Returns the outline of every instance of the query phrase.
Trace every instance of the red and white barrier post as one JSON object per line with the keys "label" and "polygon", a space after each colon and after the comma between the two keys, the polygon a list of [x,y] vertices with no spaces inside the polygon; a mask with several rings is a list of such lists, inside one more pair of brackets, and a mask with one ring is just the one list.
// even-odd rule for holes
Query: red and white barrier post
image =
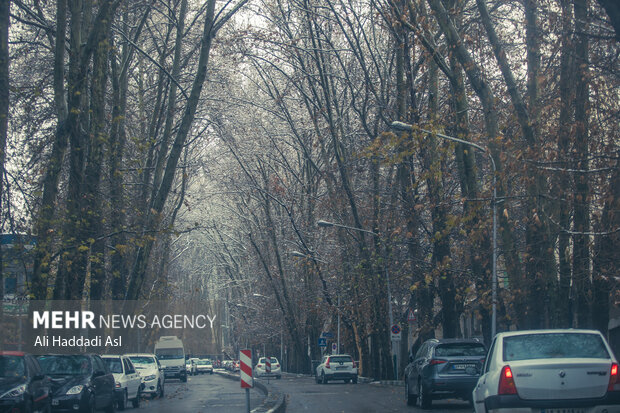
{"label": "red and white barrier post", "polygon": [[240,362],[240,372],[241,388],[244,388],[246,393],[246,407],[247,413],[251,412],[250,411],[250,395],[249,391],[253,386],[252,361],[252,357],[251,350],[240,350],[240,354],[239,358]]}

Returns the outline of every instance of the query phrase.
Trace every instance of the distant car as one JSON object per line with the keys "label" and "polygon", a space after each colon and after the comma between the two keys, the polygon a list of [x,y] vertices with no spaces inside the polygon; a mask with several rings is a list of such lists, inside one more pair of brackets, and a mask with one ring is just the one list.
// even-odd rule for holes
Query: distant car
{"label": "distant car", "polygon": [[232,360],[224,360],[222,363],[222,367],[227,370],[232,370],[233,362]]}
{"label": "distant car", "polygon": [[210,359],[201,359],[197,360],[196,365],[197,373],[201,373],[199,374],[206,373],[213,374],[213,365]]}
{"label": "distant car", "polygon": [[51,378],[52,398],[52,410],[63,412],[75,411],[89,413],[98,410],[104,410],[109,413],[113,413],[115,409],[115,385],[114,376],[110,372],[100,356],[92,354],[82,354],[78,355],[44,355],[36,356],[43,372]]}
{"label": "distant car", "polygon": [[158,396],[163,399],[164,393],[165,379],[163,373],[163,369],[158,359],[154,354],[144,353],[139,353],[137,354],[125,354],[132,362],[134,366],[141,376],[142,382],[144,386],[141,392],[150,394],[152,398]]}
{"label": "distant car", "polygon": [[37,411],[49,413],[51,410],[51,392],[50,387],[51,383],[50,378],[44,375],[36,358],[23,352],[7,351],[0,351],[0,411],[5,412],[28,412]]}
{"label": "distant car", "polygon": [[193,376],[194,375],[197,373],[196,360],[198,359],[191,358],[189,359],[187,359],[186,362],[185,367],[186,365],[186,371],[187,375]]}
{"label": "distant car", "polygon": [[480,378],[473,392],[475,413],[524,411],[531,412],[620,412],[620,381],[618,377],[618,362],[602,334],[593,330],[565,329],[567,330],[537,330],[506,332],[497,334],[492,343]]}
{"label": "distant car", "polygon": [[258,378],[259,377],[276,377],[277,379],[281,379],[281,367],[278,359],[274,357],[270,357],[270,373],[267,373],[266,368],[266,357],[260,357],[254,369],[254,376]]}
{"label": "distant car", "polygon": [[358,375],[357,365],[350,355],[346,354],[340,354],[336,355],[330,355],[324,356],[320,364],[316,367],[315,374],[315,379],[317,384],[326,384],[331,380],[342,380],[346,383],[352,382],[357,384],[358,378],[357,373]]}
{"label": "distant car", "polygon": [[117,404],[118,410],[123,410],[128,406],[128,402],[131,401],[134,408],[138,408],[140,405],[141,394],[143,385],[141,377],[128,357],[115,355],[103,355],[102,358],[107,365],[115,380],[115,387]]}
{"label": "distant car", "polygon": [[424,409],[430,408],[433,399],[454,398],[460,398],[470,401],[472,392],[480,375],[486,354],[486,348],[482,342],[476,339],[431,339],[424,342],[415,355],[410,355],[409,363],[405,369],[405,395],[408,405],[416,404]]}
{"label": "distant car", "polygon": [[238,360],[233,360],[232,363],[231,367],[231,371],[236,372],[240,371],[240,361]]}

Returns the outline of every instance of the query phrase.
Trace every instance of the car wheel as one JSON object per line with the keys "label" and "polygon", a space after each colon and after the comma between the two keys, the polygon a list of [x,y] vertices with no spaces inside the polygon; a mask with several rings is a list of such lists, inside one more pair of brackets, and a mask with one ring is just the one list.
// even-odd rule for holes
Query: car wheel
{"label": "car wheel", "polygon": [[162,398],[164,397],[164,387],[161,383],[159,386],[159,397]]}
{"label": "car wheel", "polygon": [[322,372],[321,375],[321,380],[322,384],[326,384],[328,383],[328,379],[326,377],[324,372]]}
{"label": "car wheel", "polygon": [[187,377],[188,376],[185,375],[181,376],[180,381],[185,383],[186,381],[187,383]]}
{"label": "car wheel", "polygon": [[405,397],[407,404],[407,405],[411,406],[415,405],[417,400],[417,396],[411,394],[408,381],[405,381]]}
{"label": "car wheel", "polygon": [[115,413],[116,411],[116,404],[114,400],[114,398],[113,397],[109,405],[105,408],[105,412],[108,413]]}
{"label": "car wheel", "polygon": [[320,384],[320,382],[318,374],[315,373],[315,380],[316,384]]}
{"label": "car wheel", "polygon": [[132,405],[134,408],[138,408],[140,407],[141,397],[141,388],[139,388],[137,392],[136,396],[132,401]]}
{"label": "car wheel", "polygon": [[420,380],[418,386],[418,396],[417,400],[418,402],[418,406],[422,408],[423,409],[430,409],[432,405],[432,401],[430,397],[430,396]]}
{"label": "car wheel", "polygon": [[123,394],[122,399],[117,402],[117,409],[121,411],[125,409],[128,404],[128,399],[127,390],[124,390]]}

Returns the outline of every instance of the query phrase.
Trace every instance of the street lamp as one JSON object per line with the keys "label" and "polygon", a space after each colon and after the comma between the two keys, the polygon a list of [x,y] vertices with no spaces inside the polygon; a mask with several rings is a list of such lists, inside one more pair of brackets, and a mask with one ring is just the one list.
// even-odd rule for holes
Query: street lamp
{"label": "street lamp", "polygon": [[[496,166],[492,155],[489,149],[478,144],[450,136],[420,128],[415,128],[423,132],[438,136],[438,137],[456,142],[473,147],[478,150],[488,155],[492,169],[492,184],[493,188],[492,203],[493,216],[492,219],[492,327],[491,338],[496,335],[497,315],[497,209],[496,200],[497,196],[496,191]],[[410,132],[414,130],[413,125],[394,120],[390,125],[391,129],[398,131],[406,131]]]}
{"label": "street lamp", "polygon": [[[393,316],[391,291],[389,273],[387,263],[387,255],[384,260],[387,287],[388,301],[389,321],[390,326],[390,330],[394,324]],[[322,227],[337,227],[363,232],[368,233],[376,236],[378,234],[372,231],[361,228],[353,227],[349,226],[326,221],[322,220],[317,221],[317,226]],[[390,338],[391,350],[392,354],[396,357],[396,354],[394,350],[394,344],[392,338],[391,332],[387,334],[389,334]],[[399,378],[398,377],[398,371],[397,373],[398,365],[397,360],[395,357],[394,364],[394,369],[395,379]],[[338,338],[338,347],[340,351],[340,344]],[[340,318],[339,319],[338,319],[340,324]],[[338,313],[338,318],[340,315]],[[340,295],[338,298],[340,299]]]}

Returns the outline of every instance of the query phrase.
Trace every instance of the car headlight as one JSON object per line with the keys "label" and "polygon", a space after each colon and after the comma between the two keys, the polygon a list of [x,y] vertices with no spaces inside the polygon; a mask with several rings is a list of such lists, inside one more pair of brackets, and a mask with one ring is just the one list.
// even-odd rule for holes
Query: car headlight
{"label": "car headlight", "polygon": [[12,398],[21,396],[26,390],[26,384],[24,384],[14,388],[7,392],[1,395],[0,398],[6,398],[4,397]]}
{"label": "car headlight", "polygon": [[154,374],[153,375],[149,375],[144,377],[143,380],[146,381],[154,380],[157,377]]}
{"label": "car headlight", "polygon": [[81,393],[84,387],[84,385],[78,385],[69,389],[66,394],[69,395],[73,395]]}

